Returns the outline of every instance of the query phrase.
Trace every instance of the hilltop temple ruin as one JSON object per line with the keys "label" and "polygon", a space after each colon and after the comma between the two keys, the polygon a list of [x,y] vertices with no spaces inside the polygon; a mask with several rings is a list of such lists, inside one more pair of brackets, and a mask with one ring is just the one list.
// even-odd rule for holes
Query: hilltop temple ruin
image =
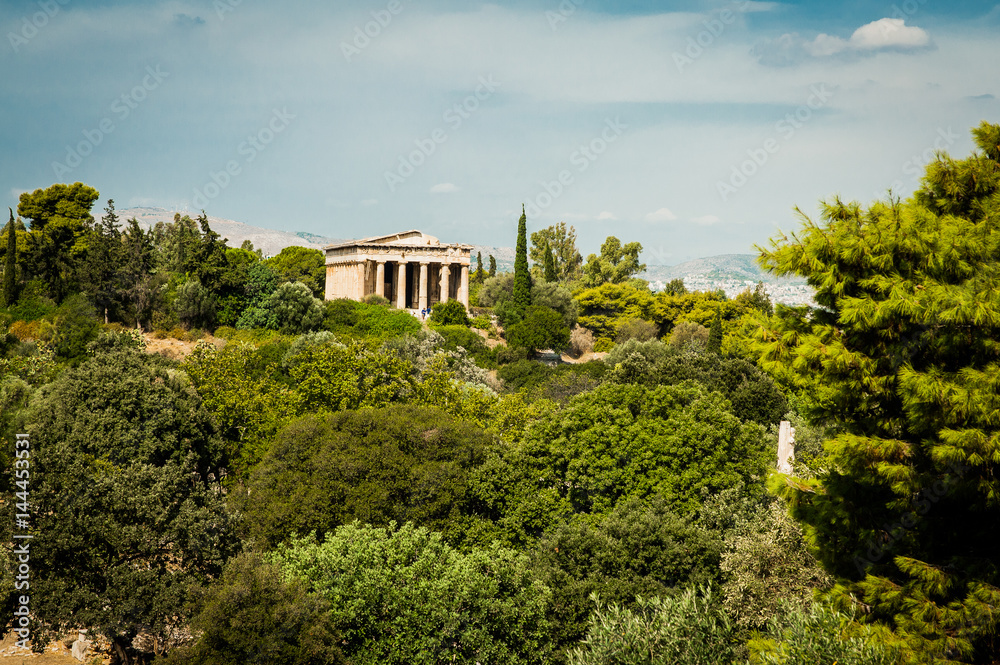
{"label": "hilltop temple ruin", "polygon": [[437,302],[454,299],[469,307],[469,272],[472,245],[441,243],[437,238],[414,230],[326,246],[326,300],[345,298],[360,300],[371,294],[383,296],[399,309],[425,309]]}

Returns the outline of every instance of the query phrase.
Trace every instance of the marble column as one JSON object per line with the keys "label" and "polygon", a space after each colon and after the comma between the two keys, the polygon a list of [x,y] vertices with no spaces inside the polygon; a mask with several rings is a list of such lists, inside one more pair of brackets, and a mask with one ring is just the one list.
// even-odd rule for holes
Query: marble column
{"label": "marble column", "polygon": [[397,289],[396,293],[397,297],[397,309],[406,309],[406,267],[407,265],[405,261],[400,261],[396,263],[397,279]]}
{"label": "marble column", "polygon": [[421,262],[420,264],[418,296],[419,309],[426,309],[428,305],[428,262]]}
{"label": "marble column", "polygon": [[443,263],[441,266],[440,295],[441,302],[447,302],[450,298],[450,283],[451,263]]}
{"label": "marble column", "polygon": [[377,261],[376,274],[375,293],[380,296],[385,297],[385,261]]}
{"label": "marble column", "polygon": [[468,310],[469,304],[469,265],[463,264],[461,267],[461,274],[459,290],[459,300]]}

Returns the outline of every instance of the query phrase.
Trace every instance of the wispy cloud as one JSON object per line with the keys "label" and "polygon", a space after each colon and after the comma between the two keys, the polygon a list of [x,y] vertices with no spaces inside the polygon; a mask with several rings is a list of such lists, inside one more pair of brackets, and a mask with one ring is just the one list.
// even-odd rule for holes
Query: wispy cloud
{"label": "wispy cloud", "polygon": [[763,42],[754,47],[754,52],[762,64],[776,66],[796,64],[802,60],[865,55],[886,51],[910,51],[923,50],[933,46],[929,34],[919,27],[905,25],[905,18],[883,18],[857,28],[848,39],[822,32],[810,41],[795,33],[787,33],[776,39]]}
{"label": "wispy cloud", "polygon": [[677,215],[667,208],[664,207],[650,213],[645,216],[645,220],[648,222],[665,222],[677,220]]}
{"label": "wispy cloud", "polygon": [[702,216],[691,218],[691,221],[696,224],[703,225],[710,225],[715,224],[721,221],[721,219],[714,215],[706,215]]}
{"label": "wispy cloud", "polygon": [[441,183],[435,185],[430,188],[430,193],[435,194],[447,194],[456,192],[460,190],[458,186],[452,183]]}

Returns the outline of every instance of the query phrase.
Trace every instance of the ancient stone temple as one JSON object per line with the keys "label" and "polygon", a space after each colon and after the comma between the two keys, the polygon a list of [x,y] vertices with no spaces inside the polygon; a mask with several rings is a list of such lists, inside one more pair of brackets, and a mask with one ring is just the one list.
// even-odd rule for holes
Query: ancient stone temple
{"label": "ancient stone temple", "polygon": [[425,309],[437,302],[452,299],[458,300],[468,307],[469,287],[470,245],[441,243],[437,238],[414,230],[395,234],[347,242],[326,247],[326,299],[348,298],[359,300],[372,293],[383,296],[399,309]]}

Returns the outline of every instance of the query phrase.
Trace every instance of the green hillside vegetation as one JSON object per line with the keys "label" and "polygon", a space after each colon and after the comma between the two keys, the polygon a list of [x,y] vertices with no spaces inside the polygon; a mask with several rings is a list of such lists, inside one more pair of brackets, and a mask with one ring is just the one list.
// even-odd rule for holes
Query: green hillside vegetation
{"label": "green hillside vegetation", "polygon": [[[524,215],[510,223],[514,272],[504,272],[488,253],[477,259],[470,311],[456,302],[438,304],[426,322],[379,299],[325,301],[324,255],[294,246],[267,260],[249,244],[229,247],[201,214],[142,229],[134,219],[121,225],[110,199],[100,223],[90,214],[99,192],[79,182],[25,193],[0,236],[4,286],[0,322],[0,520],[4,542],[11,543],[18,512],[30,514],[31,628],[34,649],[84,627],[110,646],[109,658],[122,665],[552,663],[915,665],[919,663],[989,665],[1000,662],[1000,423],[1000,126],[984,123],[972,132],[979,150],[965,160],[940,155],[910,199],[823,203],[822,215],[760,250],[759,264],[777,277],[794,276],[814,289],[816,306],[774,306],[763,282],[731,298],[721,291],[696,291],[674,277],[656,294],[642,278],[641,245],[610,236],[586,258],[565,223],[537,230]],[[18,556],[6,546],[0,596],[10,630],[23,590],[15,587]],[[793,474],[775,471],[778,426],[785,419],[797,429]],[[149,352],[153,338],[176,338],[189,345],[182,359]],[[29,434],[29,453],[14,435]]]}

